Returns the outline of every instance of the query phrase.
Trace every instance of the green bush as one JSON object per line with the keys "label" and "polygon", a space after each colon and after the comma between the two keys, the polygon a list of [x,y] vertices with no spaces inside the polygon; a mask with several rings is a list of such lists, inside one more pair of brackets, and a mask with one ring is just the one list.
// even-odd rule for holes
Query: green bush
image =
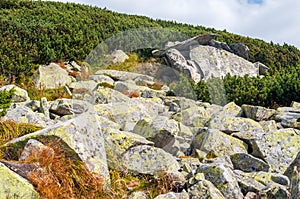
{"label": "green bush", "polygon": [[14,93],[13,89],[9,91],[3,90],[4,91],[0,91],[0,116],[4,116],[6,114],[6,110],[10,107],[12,99]]}
{"label": "green bush", "polygon": [[[217,103],[222,99],[222,93],[226,93],[226,102],[234,101],[238,105],[246,104],[257,105],[275,108],[279,106],[289,106],[292,101],[300,101],[300,64],[295,67],[291,67],[275,71],[273,75],[269,74],[262,78],[258,77],[251,77],[247,76],[243,77],[232,76],[228,75],[218,82],[214,83],[214,85],[208,81],[208,82],[201,81],[193,87],[197,96],[197,99],[208,102]],[[222,90],[224,86],[225,91]],[[219,94],[215,92],[218,90]]]}

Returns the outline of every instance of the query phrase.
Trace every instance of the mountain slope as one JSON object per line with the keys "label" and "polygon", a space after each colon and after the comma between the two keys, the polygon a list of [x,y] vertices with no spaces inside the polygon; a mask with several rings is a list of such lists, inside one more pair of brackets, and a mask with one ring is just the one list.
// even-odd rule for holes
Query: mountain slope
{"label": "mountain slope", "polygon": [[17,78],[22,74],[29,75],[36,69],[37,65],[57,60],[67,60],[71,59],[80,60],[84,60],[88,53],[102,41],[116,34],[127,30],[144,27],[161,27],[179,31],[191,37],[203,33],[218,33],[218,41],[224,41],[228,43],[241,42],[246,44],[250,49],[249,56],[250,62],[259,61],[269,66],[274,69],[279,69],[282,67],[294,66],[300,62],[300,51],[296,48],[286,44],[282,46],[271,43],[267,43],[261,40],[245,37],[230,33],[200,26],[195,26],[173,22],[160,20],[155,20],[145,17],[115,13],[107,10],[94,7],[70,3],[46,2],[22,0],[2,0],[0,3],[0,31],[3,35],[0,39],[0,73],[5,76],[10,80]]}

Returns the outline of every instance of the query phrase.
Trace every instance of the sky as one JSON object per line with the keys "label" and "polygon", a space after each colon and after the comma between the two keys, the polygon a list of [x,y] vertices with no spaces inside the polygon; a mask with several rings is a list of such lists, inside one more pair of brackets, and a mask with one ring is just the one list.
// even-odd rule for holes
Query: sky
{"label": "sky", "polygon": [[147,16],[156,19],[163,19],[196,25],[200,25],[221,30],[225,29],[229,32],[260,39],[270,42],[282,44],[286,43],[295,46],[300,50],[300,0],[54,0],[64,2],[72,2],[96,6],[123,13]]}

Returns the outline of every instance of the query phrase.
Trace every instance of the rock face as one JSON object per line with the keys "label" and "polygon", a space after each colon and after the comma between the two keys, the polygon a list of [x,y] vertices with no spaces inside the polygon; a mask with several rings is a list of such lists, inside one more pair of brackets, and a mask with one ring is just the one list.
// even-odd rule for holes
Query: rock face
{"label": "rock face", "polygon": [[228,74],[232,75],[243,76],[247,75],[252,76],[265,75],[268,68],[262,64],[258,63],[254,64],[248,61],[248,53],[249,49],[246,45],[239,43],[233,43],[229,46],[223,42],[215,41],[216,35],[212,34],[207,34],[205,35],[200,35],[182,42],[178,42],[167,46],[165,50],[156,53],[156,55],[165,56],[170,66],[192,78],[197,83],[202,79],[206,81],[212,77],[223,77]]}
{"label": "rock face", "polygon": [[72,76],[69,76],[68,72],[62,68],[57,64],[53,63],[50,64],[46,66],[40,66],[38,70],[38,74],[35,80],[35,85],[37,89],[50,89],[59,88],[71,83],[73,81],[71,77]]}
{"label": "rock face", "polygon": [[[294,102],[291,107],[282,107],[275,110],[257,106],[244,105],[241,107],[232,102],[222,106],[202,102],[175,96],[166,96],[166,90],[154,90],[155,81],[153,77],[134,73],[109,70],[99,71],[88,80],[69,84],[74,99],[58,99],[54,101],[49,101],[45,98],[39,100],[16,100],[1,119],[33,124],[46,127],[39,131],[22,136],[7,143],[0,149],[14,149],[14,152],[20,154],[19,161],[24,161],[34,152],[38,155],[46,146],[41,143],[43,139],[58,139],[68,154],[81,160],[93,174],[103,176],[108,186],[110,182],[108,169],[129,172],[135,174],[152,175],[156,178],[163,175],[168,177],[167,183],[176,185],[173,192],[157,196],[157,198],[257,198],[299,198],[300,139],[299,122],[300,114],[299,103]],[[25,180],[28,170],[24,169],[26,165],[5,160],[0,160],[0,198],[15,196],[23,196],[27,198],[39,198],[30,182]],[[205,44],[204,48],[214,48],[208,45],[213,45],[224,48],[224,44],[216,42],[212,44],[210,36],[192,39],[186,42],[199,48],[199,43]],[[178,52],[186,47],[186,43],[177,43],[170,47],[170,52]],[[150,198],[149,195],[138,192],[134,192],[129,198]],[[179,59],[188,67],[190,62],[183,60],[190,50]],[[140,95],[129,95],[131,92],[140,92]],[[5,151],[5,157],[9,159],[9,151]],[[17,191],[13,186],[19,186]]]}

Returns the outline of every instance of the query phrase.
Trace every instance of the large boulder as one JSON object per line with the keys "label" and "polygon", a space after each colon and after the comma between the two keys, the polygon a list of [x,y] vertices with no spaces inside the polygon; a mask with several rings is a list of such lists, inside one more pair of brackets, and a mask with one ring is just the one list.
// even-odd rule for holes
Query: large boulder
{"label": "large boulder", "polygon": [[73,81],[72,77],[68,75],[68,72],[62,68],[57,64],[53,63],[50,63],[52,64],[40,66],[38,70],[37,69],[38,74],[36,78],[35,79],[35,85],[37,89],[53,89],[62,87],[69,84]]}
{"label": "large boulder", "polygon": [[210,154],[214,156],[217,156],[232,155],[236,153],[247,153],[247,145],[242,141],[215,129],[209,129],[202,132],[201,132],[197,135],[196,135],[194,140],[194,144],[193,144],[195,149],[198,149],[206,153],[206,154]]}
{"label": "large boulder", "polygon": [[283,173],[287,170],[289,166],[294,160],[299,151],[300,139],[300,135],[299,137],[300,132],[298,130],[289,128],[290,129],[282,129],[268,132],[264,134],[260,137],[256,139],[250,140],[251,146],[253,150],[252,155],[263,159],[268,163],[270,167],[270,171],[274,172]]}
{"label": "large boulder", "polygon": [[241,76],[249,75],[250,76],[256,76],[260,73],[257,67],[256,67],[250,62],[236,55],[222,49],[218,49],[210,46],[202,46],[198,46],[190,50],[190,56],[189,54],[190,59],[195,61],[204,75],[204,80],[207,80],[212,77],[223,77],[227,75],[227,74]]}
{"label": "large boulder", "polygon": [[32,184],[31,184],[25,179],[14,172],[12,171],[2,163],[0,161],[0,198],[24,198],[37,199],[39,198],[39,194],[35,190]]}
{"label": "large boulder", "polygon": [[6,144],[8,146],[16,144],[20,144],[20,146],[28,140],[33,138],[37,140],[46,138],[52,139],[56,137],[60,139],[66,145],[66,149],[75,154],[84,162],[89,170],[95,174],[103,176],[106,181],[109,182],[109,176],[106,158],[106,153],[104,143],[104,138],[99,125],[97,118],[94,113],[90,111],[83,113],[75,118],[72,119],[65,122],[60,122],[54,125],[36,132],[25,135]]}
{"label": "large boulder", "polygon": [[273,109],[269,109],[264,107],[258,106],[247,105],[243,105],[242,108],[246,117],[257,121],[268,120],[274,115],[276,111]]}

